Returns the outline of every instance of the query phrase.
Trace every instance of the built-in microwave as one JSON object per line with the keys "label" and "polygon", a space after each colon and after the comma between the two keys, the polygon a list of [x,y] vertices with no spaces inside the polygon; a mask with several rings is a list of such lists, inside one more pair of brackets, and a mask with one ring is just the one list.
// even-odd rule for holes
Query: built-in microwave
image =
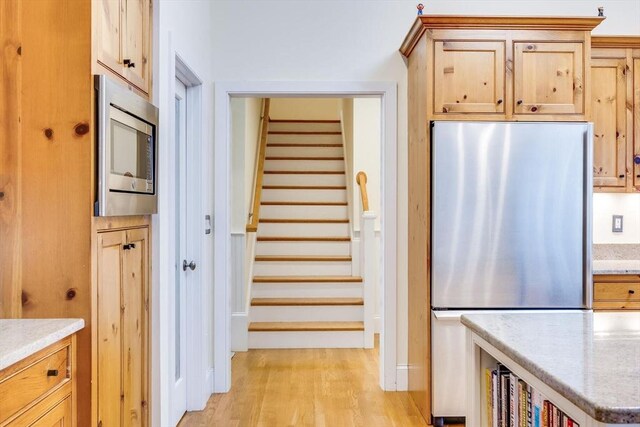
{"label": "built-in microwave", "polygon": [[158,130],[158,109],[148,101],[103,75],[95,75],[94,82],[96,92],[97,134],[97,195],[94,208],[95,216],[118,216],[152,214],[157,213],[157,152]]}

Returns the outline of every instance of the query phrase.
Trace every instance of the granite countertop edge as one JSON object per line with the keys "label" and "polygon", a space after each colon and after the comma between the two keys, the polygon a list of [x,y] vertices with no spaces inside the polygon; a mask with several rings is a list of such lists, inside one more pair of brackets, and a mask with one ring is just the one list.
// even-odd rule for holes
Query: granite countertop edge
{"label": "granite countertop edge", "polygon": [[516,351],[503,343],[488,331],[468,318],[464,314],[461,318],[461,322],[479,336],[496,348],[512,359],[522,367],[581,409],[587,414],[597,421],[605,423],[620,424],[629,424],[640,423],[640,406],[631,408],[621,407],[603,407],[591,401],[585,396],[577,392],[559,379],[539,367],[524,355]]}
{"label": "granite countertop edge", "polygon": [[[23,360],[54,343],[63,339],[71,335],[84,328],[85,324],[84,319],[2,319],[5,320],[11,320],[17,322],[28,322],[33,323],[35,328],[46,323],[51,321],[64,324],[56,328],[49,332],[37,337],[30,341],[23,342],[25,343],[0,354],[0,371],[17,363]],[[2,333],[5,331],[0,331],[0,339],[3,339]]]}

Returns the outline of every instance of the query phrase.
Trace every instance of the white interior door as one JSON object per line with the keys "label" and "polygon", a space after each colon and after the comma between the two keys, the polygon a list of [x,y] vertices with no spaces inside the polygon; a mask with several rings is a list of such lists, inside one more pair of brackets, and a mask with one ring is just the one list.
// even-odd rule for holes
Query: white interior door
{"label": "white interior door", "polygon": [[187,96],[186,87],[180,80],[176,79],[175,86],[175,125],[173,174],[175,178],[175,210],[174,214],[175,218],[174,226],[175,232],[174,240],[175,244],[175,285],[173,295],[173,322],[172,326],[173,334],[171,366],[173,370],[171,396],[170,400],[172,425],[176,425],[180,420],[186,411],[187,397],[186,370],[187,365],[186,360],[187,334],[186,297],[187,283],[191,269],[187,260],[187,220],[188,216],[187,207]]}

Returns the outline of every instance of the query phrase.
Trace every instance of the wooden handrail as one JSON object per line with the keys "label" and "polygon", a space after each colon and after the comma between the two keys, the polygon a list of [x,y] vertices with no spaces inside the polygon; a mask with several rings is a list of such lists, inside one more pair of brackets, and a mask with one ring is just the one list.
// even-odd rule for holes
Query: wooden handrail
{"label": "wooden handrail", "polygon": [[363,211],[369,211],[369,205],[368,196],[366,188],[367,177],[365,172],[359,171],[356,176],[356,181],[360,188]]}
{"label": "wooden handrail", "polygon": [[266,151],[269,123],[270,99],[266,98],[264,101],[263,111],[260,126],[260,143],[255,181],[253,204],[252,213],[246,226],[246,232],[257,232],[259,220],[259,216],[261,197]]}

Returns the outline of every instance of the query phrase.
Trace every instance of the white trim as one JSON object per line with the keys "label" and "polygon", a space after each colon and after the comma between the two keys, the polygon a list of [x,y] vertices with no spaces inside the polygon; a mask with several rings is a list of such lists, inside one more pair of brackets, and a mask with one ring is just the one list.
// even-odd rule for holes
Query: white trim
{"label": "white trim", "polygon": [[397,371],[396,378],[397,376],[396,387],[397,391],[408,391],[408,380],[409,366],[406,364],[399,364],[396,369]]}
{"label": "white trim", "polygon": [[397,88],[396,82],[249,82],[218,82],[215,86],[215,128],[214,159],[216,175],[214,189],[215,229],[214,290],[214,367],[216,392],[228,392],[231,386],[230,337],[231,302],[230,297],[230,190],[230,98],[240,96],[269,98],[284,97],[342,97],[381,96],[382,121],[381,156],[382,160],[381,201],[382,208],[381,237],[382,258],[381,275],[384,281],[382,300],[384,304],[381,315],[383,328],[380,340],[380,386],[385,390],[396,390],[396,374],[397,297],[396,293],[397,275]]}
{"label": "white trim", "polygon": [[380,315],[375,315],[374,318],[374,334],[378,334],[380,333],[381,325],[381,319]]}
{"label": "white trim", "polygon": [[231,315],[231,348],[233,352],[244,352],[248,351],[248,344],[249,336],[248,329],[249,317],[247,312],[233,312]]}

